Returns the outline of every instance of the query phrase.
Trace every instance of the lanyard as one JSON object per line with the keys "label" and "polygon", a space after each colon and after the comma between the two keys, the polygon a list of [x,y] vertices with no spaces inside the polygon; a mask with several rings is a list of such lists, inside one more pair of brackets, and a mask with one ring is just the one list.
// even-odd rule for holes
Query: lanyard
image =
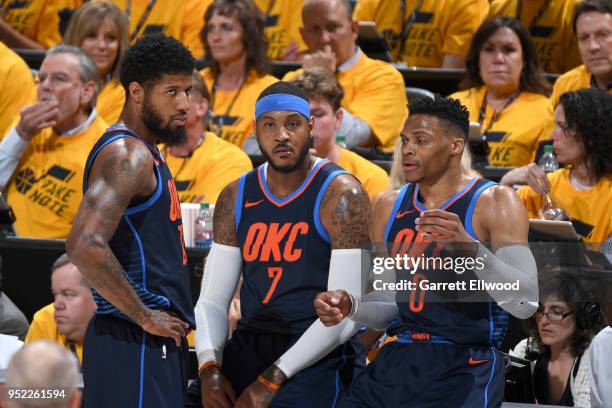
{"label": "lanyard", "polygon": [[[195,147],[191,150],[187,156],[173,156],[181,159],[181,165],[177,171],[173,173],[173,179],[178,180],[180,175],[182,172],[188,160],[188,159],[192,157],[194,152],[201,146],[204,141],[205,137],[205,133],[202,133]],[[167,145],[164,145],[164,148],[162,152],[163,157],[167,160],[168,155],[171,154]]]}
{"label": "lanyard", "polygon": [[276,2],[276,0],[270,0],[266,11],[264,17],[264,22],[266,22]]}
{"label": "lanyard", "polygon": [[[150,0],[145,10],[138,21],[133,31],[130,35],[130,42],[134,41],[137,35],[142,28],[157,0]],[[126,0],[126,12],[125,12],[128,24],[128,26],[131,18],[131,0]]]}
{"label": "lanyard", "polygon": [[[500,111],[495,111],[487,127],[482,133],[485,134],[490,130],[501,114],[509,105],[513,103],[516,98],[520,95],[520,92],[515,95],[509,98]],[[487,102],[487,97],[488,93],[486,91],[480,108],[478,121],[482,126],[486,114],[486,110],[488,105]]]}
{"label": "lanyard", "polygon": [[419,0],[408,19],[404,20],[404,16],[406,11],[406,0],[400,0],[400,16],[402,23],[402,27],[400,35],[400,42],[398,59],[401,59],[405,49],[405,45],[410,29],[421,9],[425,0]]}
{"label": "lanyard", "polygon": [[[243,88],[243,86],[247,79],[243,78],[237,91],[233,97],[231,101],[224,114],[220,116],[214,113],[215,109],[215,103],[217,88],[217,77],[216,76],[213,84],[211,96],[211,104],[213,112],[213,117],[210,122],[211,130],[218,136],[220,136],[224,125],[224,118],[228,116]],[[219,123],[215,123],[215,118],[218,118]]]}
{"label": "lanyard", "polygon": [[[540,7],[537,11],[530,24],[526,25],[528,32],[534,24],[539,20],[550,5],[550,0],[544,0]],[[517,0],[516,18],[521,21],[522,21],[523,0]]]}

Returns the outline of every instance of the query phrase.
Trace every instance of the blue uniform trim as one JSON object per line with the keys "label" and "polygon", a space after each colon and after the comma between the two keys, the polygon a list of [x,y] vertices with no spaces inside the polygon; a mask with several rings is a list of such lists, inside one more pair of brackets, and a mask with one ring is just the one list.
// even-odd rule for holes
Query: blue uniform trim
{"label": "blue uniform trim", "polygon": [[465,224],[466,232],[473,238],[478,240],[472,226],[472,219],[475,207],[478,199],[481,193],[485,190],[492,186],[498,184],[492,181],[491,181],[478,188],[478,189],[474,194],[471,199],[466,213],[465,220]]}
{"label": "blue uniform trim", "polygon": [[236,196],[234,213],[235,219],[235,226],[237,232],[241,220],[242,212],[242,206],[244,190],[245,180],[248,173],[244,173],[239,179]]}
{"label": "blue uniform trim", "polygon": [[494,376],[495,370],[496,359],[496,355],[495,350],[491,347],[491,352],[493,357],[492,360],[492,366],[491,373],[489,379],[485,388],[484,399],[484,408],[488,408],[488,389]]}
{"label": "blue uniform trim", "polygon": [[139,248],[141,264],[141,268],[143,276],[142,286],[146,291],[146,266],[144,250],[142,244],[142,243],[137,231],[129,219],[125,214],[124,218],[127,224],[133,233]]}
{"label": "blue uniform trim", "polygon": [[406,184],[400,189],[389,218],[387,222],[384,234],[384,241],[388,243],[388,236],[394,220],[401,204],[408,188],[410,187],[410,184]]}
{"label": "blue uniform trim", "polygon": [[143,338],[141,346],[141,360],[140,369],[139,392],[138,408],[142,408],[143,404],[144,390],[144,363],[146,344],[145,346],[147,332],[143,330]]}
{"label": "blue uniform trim", "polygon": [[490,300],[488,303],[488,308],[489,328],[489,344],[492,344],[494,331],[494,324],[492,312],[492,303]]}
{"label": "blue uniform trim", "polygon": [[[449,206],[455,201],[468,191],[468,190],[472,188],[479,178],[480,177],[473,177],[464,187],[448,199],[441,205],[437,208],[444,209]],[[414,193],[414,202],[416,207],[421,211],[427,211],[427,208],[420,202],[418,198],[419,190],[419,186],[417,183]]]}
{"label": "blue uniform trim", "polygon": [[320,219],[320,206],[324,193],[335,177],[341,174],[348,174],[348,172],[344,170],[336,170],[328,175],[321,187],[316,198],[314,209],[314,218],[315,226],[317,230],[320,235],[325,241],[329,243],[330,239],[329,235],[323,226]]}
{"label": "blue uniform trim", "polygon": [[162,187],[163,178],[158,167],[155,166],[157,182],[156,192],[151,196],[144,202],[132,207],[128,207],[125,211],[125,215],[132,215],[139,212],[143,211],[150,207],[158,200],[161,195],[163,186]]}
{"label": "blue uniform trim", "polygon": [[294,199],[298,195],[304,191],[306,187],[311,181],[319,168],[328,163],[330,160],[324,159],[315,164],[299,187],[294,190],[290,195],[282,199],[276,198],[269,189],[265,175],[265,168],[267,167],[267,163],[261,165],[258,169],[262,187],[263,187],[265,195],[273,202],[278,205],[282,205]]}
{"label": "blue uniform trim", "polygon": [[335,384],[336,388],[336,393],[332,404],[332,408],[335,408],[336,405],[341,392],[340,385],[340,371],[344,366],[346,362],[347,357],[346,356],[346,343],[344,343],[342,353],[342,361],[340,365],[336,371],[336,380]]}

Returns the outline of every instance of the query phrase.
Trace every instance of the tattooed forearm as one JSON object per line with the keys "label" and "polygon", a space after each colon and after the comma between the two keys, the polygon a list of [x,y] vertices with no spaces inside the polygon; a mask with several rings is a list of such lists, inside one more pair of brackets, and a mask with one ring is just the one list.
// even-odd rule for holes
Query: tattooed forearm
{"label": "tattooed forearm", "polygon": [[214,233],[214,241],[218,243],[230,246],[238,246],[236,235],[236,228],[234,214],[236,187],[236,181],[225,188],[220,195],[215,207],[213,223]]}

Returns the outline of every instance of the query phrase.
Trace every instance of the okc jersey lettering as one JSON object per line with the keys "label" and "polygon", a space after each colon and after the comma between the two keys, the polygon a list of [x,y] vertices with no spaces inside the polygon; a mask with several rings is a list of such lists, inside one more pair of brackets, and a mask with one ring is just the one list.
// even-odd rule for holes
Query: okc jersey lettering
{"label": "okc jersey lettering", "polygon": [[291,334],[303,333],[317,317],[312,302],[317,293],[327,289],[331,248],[328,236],[322,225],[319,212],[320,201],[328,185],[336,176],[346,172],[327,160],[318,160],[296,191],[281,199],[275,197],[267,184],[265,173],[266,164],[242,176],[239,181],[235,207],[236,235],[244,263],[242,272],[243,278],[240,297],[242,317],[238,324],[239,329]]}
{"label": "okc jersey lettering", "polygon": [[[301,258],[303,251],[299,248],[294,248],[294,245],[299,235],[304,236],[308,233],[309,229],[308,224],[304,222],[292,223],[285,223],[281,227],[279,223],[273,223],[267,224],[259,222],[251,225],[247,233],[246,240],[242,248],[244,261],[251,262],[258,260],[264,262],[270,261],[271,256],[273,261],[278,262],[282,261],[289,262],[295,262]],[[286,236],[289,238],[283,243],[281,243]]]}

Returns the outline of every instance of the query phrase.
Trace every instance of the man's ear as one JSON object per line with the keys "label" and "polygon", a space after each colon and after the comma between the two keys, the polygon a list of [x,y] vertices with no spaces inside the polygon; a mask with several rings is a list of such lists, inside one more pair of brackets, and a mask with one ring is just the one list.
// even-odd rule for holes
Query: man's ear
{"label": "man's ear", "polygon": [[88,81],[83,84],[83,91],[81,94],[81,101],[80,101],[82,106],[86,106],[90,103],[96,92],[97,88],[96,83],[93,81]]}
{"label": "man's ear", "polygon": [[314,124],[314,116],[311,115],[308,121],[309,129],[309,135],[312,139],[313,136]]}
{"label": "man's ear", "polygon": [[136,82],[131,82],[128,88],[129,92],[129,96],[135,103],[139,104],[143,102],[144,98],[144,92],[145,92],[143,87],[140,83]]}
{"label": "man's ear", "polygon": [[202,97],[200,102],[196,104],[197,108],[197,109],[196,113],[199,118],[204,117],[208,112],[209,107],[209,103],[207,99]]}
{"label": "man's ear", "polygon": [[336,132],[338,130],[342,122],[344,114],[342,108],[339,108],[335,113],[335,117],[336,121],[335,128]]}
{"label": "man's ear", "polygon": [[456,137],[452,139],[451,146],[451,153],[457,155],[461,155],[466,147],[466,140],[463,140],[465,139],[458,137]]}

